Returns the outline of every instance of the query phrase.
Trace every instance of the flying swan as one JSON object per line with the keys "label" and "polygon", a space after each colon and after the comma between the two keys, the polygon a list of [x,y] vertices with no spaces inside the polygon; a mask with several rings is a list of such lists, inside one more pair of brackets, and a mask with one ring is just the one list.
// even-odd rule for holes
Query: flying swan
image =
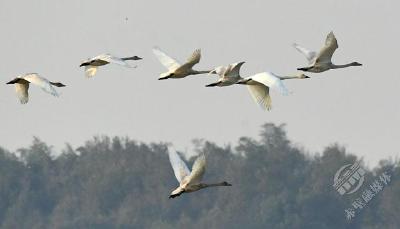
{"label": "flying swan", "polygon": [[236,63],[230,64],[226,66],[219,66],[214,69],[215,70],[210,71],[210,74],[214,73],[218,74],[220,78],[217,82],[206,85],[206,87],[212,87],[219,86],[217,87],[229,86],[234,84],[243,78],[240,75],[240,70],[241,66],[246,62],[238,62]]}
{"label": "flying swan", "polygon": [[210,70],[206,71],[202,71],[192,70],[193,66],[199,63],[201,58],[201,50],[197,48],[184,64],[180,64],[179,62],[162,51],[158,47],[154,47],[153,50],[154,55],[156,56],[163,66],[164,65],[168,70],[168,71],[160,74],[159,80],[163,80],[171,78],[183,78],[189,75],[194,75],[208,73],[210,72]]}
{"label": "flying swan", "polygon": [[53,86],[60,87],[65,87],[65,85],[59,82],[52,82],[43,77],[40,76],[36,73],[29,73],[19,76],[18,76],[5,84],[14,84],[17,95],[19,98],[21,104],[25,104],[29,101],[29,96],[28,92],[29,86],[30,83],[39,87],[46,92],[58,97],[59,95]]}
{"label": "flying swan", "polygon": [[136,68],[138,66],[132,66],[130,65],[125,61],[130,60],[140,60],[143,58],[136,56],[122,58],[116,57],[109,54],[102,54],[87,60],[88,61],[81,62],[80,67],[84,66],[85,68],[85,74],[88,78],[92,77],[96,74],[98,66],[102,66],[111,63],[120,65],[126,67],[132,68]]}
{"label": "flying swan", "polygon": [[172,191],[169,198],[174,198],[181,195],[183,193],[187,193],[197,191],[201,189],[210,187],[219,186],[233,186],[224,180],[224,182],[209,184],[201,183],[202,178],[205,172],[206,161],[204,153],[197,157],[193,165],[191,173],[188,168],[184,162],[179,156],[175,150],[169,150],[169,159],[173,169],[175,175],[179,183],[179,187]]}
{"label": "flying swan", "polygon": [[309,62],[310,66],[306,67],[298,68],[298,70],[304,71],[308,72],[319,73],[332,69],[344,68],[352,66],[361,66],[363,65],[357,62],[353,62],[348,64],[340,65],[336,65],[331,62],[332,57],[335,51],[338,47],[337,41],[332,31],[327,36],[324,47],[318,53],[310,51],[303,47],[295,43],[293,46],[306,57]]}
{"label": "flying swan", "polygon": [[242,84],[246,85],[253,99],[262,109],[267,110],[271,110],[272,106],[272,102],[270,94],[270,88],[277,90],[280,94],[284,95],[288,95],[288,91],[284,84],[283,84],[282,80],[291,79],[302,79],[311,78],[303,74],[300,74],[288,76],[279,76],[271,72],[262,72],[245,78],[238,81],[236,84]]}

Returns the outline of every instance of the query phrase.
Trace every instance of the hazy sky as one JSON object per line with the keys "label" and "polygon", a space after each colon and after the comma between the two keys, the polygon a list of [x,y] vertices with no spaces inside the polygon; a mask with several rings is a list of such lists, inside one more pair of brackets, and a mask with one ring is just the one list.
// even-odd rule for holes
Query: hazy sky
{"label": "hazy sky", "polygon": [[[126,136],[142,141],[172,141],[179,149],[190,147],[192,138],[204,138],[221,144],[234,143],[241,136],[258,137],[261,125],[267,122],[286,123],[289,137],[296,143],[302,145],[311,152],[319,151],[331,143],[338,142],[348,147],[349,151],[363,157],[370,164],[387,157],[399,155],[397,143],[400,123],[398,53],[400,49],[400,32],[398,27],[400,2],[395,0],[377,1],[348,0],[270,1],[209,1],[168,1],[38,0],[34,1],[0,0],[0,49],[2,53],[0,95],[0,145],[10,150],[29,145],[34,135],[61,150],[66,142],[76,147],[98,134]],[[264,71],[271,71],[279,74],[294,73],[296,68],[307,65],[307,60],[290,45],[295,41],[312,50],[319,50],[330,30],[335,32],[339,45],[333,59],[335,63],[361,62],[364,66],[329,71],[321,74],[308,74],[314,78],[307,80],[289,80],[284,83],[293,94],[286,97],[273,93],[273,110],[265,113],[253,102],[246,88],[240,85],[223,88],[205,88],[206,84],[213,82],[217,78],[205,75],[191,76],[184,79],[157,81],[158,75],[165,70],[150,50],[155,44],[178,60],[184,61],[195,48],[202,48],[202,59],[195,69],[202,70],[233,62],[246,61],[241,74],[245,76]],[[57,99],[35,87],[30,88],[30,102],[24,106],[18,103],[13,86],[4,84],[15,76],[28,72],[37,72],[49,79],[67,84],[67,88],[58,88],[62,95]],[[81,61],[98,54],[107,52],[119,56],[137,55],[144,58],[135,70],[113,65],[102,67],[93,79],[85,79],[83,69],[78,67]]]}

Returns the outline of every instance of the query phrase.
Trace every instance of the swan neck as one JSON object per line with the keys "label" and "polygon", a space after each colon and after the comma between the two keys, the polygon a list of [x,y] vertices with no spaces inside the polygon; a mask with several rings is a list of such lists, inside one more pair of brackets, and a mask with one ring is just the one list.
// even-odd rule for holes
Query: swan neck
{"label": "swan neck", "polygon": [[193,74],[207,74],[211,71],[213,70],[205,70],[199,71],[195,70],[194,69]]}
{"label": "swan neck", "polygon": [[225,182],[219,182],[221,183],[217,183],[205,184],[201,184],[201,188],[213,187],[218,186],[227,186]]}
{"label": "swan neck", "polygon": [[295,75],[288,75],[284,76],[279,76],[277,77],[281,80],[294,79],[296,79],[300,77],[296,75]]}
{"label": "swan neck", "polygon": [[347,63],[349,64],[338,65],[332,64],[332,68],[336,69],[340,68],[344,68],[352,66],[354,66],[354,64],[352,63]]}

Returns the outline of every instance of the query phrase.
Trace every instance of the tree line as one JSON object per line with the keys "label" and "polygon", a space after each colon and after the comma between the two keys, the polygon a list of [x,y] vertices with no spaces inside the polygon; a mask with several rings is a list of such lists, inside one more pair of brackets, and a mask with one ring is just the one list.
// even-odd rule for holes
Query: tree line
{"label": "tree line", "polygon": [[[302,148],[292,143],[287,137],[284,125],[267,124],[262,125],[259,139],[241,137],[236,144],[220,146],[210,141],[201,141],[196,144],[196,151],[205,153],[207,160],[207,169],[203,180],[212,181],[226,180],[233,184],[233,187],[207,189],[183,195],[175,199],[168,199],[169,193],[178,185],[168,159],[166,143],[143,143],[128,138],[103,136],[95,137],[76,149],[68,145],[60,152],[54,152],[52,147],[35,137],[30,147],[21,148],[14,153],[0,147],[0,228],[172,228],[230,228],[317,229],[358,228],[363,229],[400,228],[400,179],[400,169],[398,160],[383,160],[374,168],[365,168],[365,181],[366,185],[384,172],[390,174],[390,183],[381,190],[367,205],[357,211],[352,218],[348,219],[345,211],[360,194],[340,195],[333,186],[333,177],[337,170],[344,165],[358,161],[357,157],[338,144],[329,145],[320,153],[311,155]],[[190,166],[193,162],[195,157],[187,159]]]}

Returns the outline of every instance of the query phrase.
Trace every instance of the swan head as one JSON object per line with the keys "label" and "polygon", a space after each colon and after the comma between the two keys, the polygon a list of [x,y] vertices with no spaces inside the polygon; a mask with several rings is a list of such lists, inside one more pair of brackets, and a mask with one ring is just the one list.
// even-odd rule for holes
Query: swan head
{"label": "swan head", "polygon": [[352,62],[351,65],[354,66],[362,66],[362,64],[358,62]]}
{"label": "swan head", "polygon": [[171,194],[169,196],[170,199],[173,198],[180,196],[181,194],[185,192],[185,190],[180,187],[177,188],[171,192]]}
{"label": "swan head", "polygon": [[[19,84],[17,83],[22,84],[28,84],[31,83],[23,78],[22,77],[24,76],[17,76],[17,77],[10,81],[5,84]],[[34,74],[33,72],[32,74]]]}
{"label": "swan head", "polygon": [[79,67],[91,65],[90,64],[89,62],[84,62],[82,63],[81,63]]}
{"label": "swan head", "polygon": [[221,183],[223,186],[231,186],[233,185],[225,181]]}

